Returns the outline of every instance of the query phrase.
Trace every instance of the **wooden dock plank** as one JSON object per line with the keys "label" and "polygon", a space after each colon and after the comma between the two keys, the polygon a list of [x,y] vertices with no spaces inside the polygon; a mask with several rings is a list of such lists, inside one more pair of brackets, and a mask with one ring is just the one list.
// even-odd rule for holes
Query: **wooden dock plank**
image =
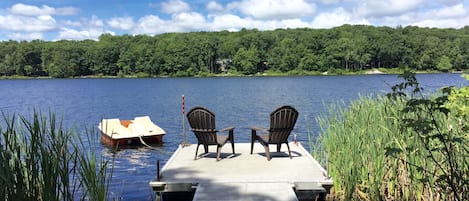
{"label": "wooden dock plank", "polygon": [[[179,148],[161,170],[160,177],[161,181],[151,181],[150,185],[156,192],[169,192],[179,190],[186,188],[187,191],[197,189],[198,193],[203,192],[212,192],[218,188],[223,189],[232,187],[239,190],[234,192],[232,196],[236,201],[240,195],[256,195],[250,198],[261,197],[271,197],[276,192],[280,192],[281,190],[275,191],[269,190],[269,186],[273,187],[278,186],[286,192],[292,191],[297,185],[301,190],[324,191],[323,185],[325,188],[332,186],[332,179],[328,177],[326,172],[310,154],[299,144],[290,143],[293,158],[289,159],[286,145],[282,146],[281,152],[275,152],[271,153],[272,159],[267,161],[263,147],[259,144],[255,144],[254,149],[254,153],[250,155],[250,143],[236,143],[235,146],[236,155],[231,154],[231,146],[224,146],[222,149],[221,161],[216,161],[216,147],[209,147],[209,154],[203,154],[195,161],[194,157],[196,145],[191,145],[183,148]],[[205,193],[197,200],[203,200],[211,193]],[[201,145],[199,153],[203,152],[203,148]],[[276,147],[272,146],[270,150],[276,150]],[[241,200],[249,200],[246,196]],[[310,190],[308,186],[316,187]],[[246,191],[258,192],[252,194]],[[284,195],[291,195],[288,192]]]}
{"label": "wooden dock plank", "polygon": [[217,183],[217,185],[201,184],[197,189],[194,196],[193,201],[211,201],[215,200],[222,201],[263,201],[267,200],[272,201],[298,201],[294,191],[293,190],[291,185],[286,183]]}

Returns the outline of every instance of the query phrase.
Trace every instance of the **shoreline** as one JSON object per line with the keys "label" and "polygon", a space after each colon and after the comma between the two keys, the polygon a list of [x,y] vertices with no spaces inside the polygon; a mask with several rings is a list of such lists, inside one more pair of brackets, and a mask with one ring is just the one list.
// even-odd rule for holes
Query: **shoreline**
{"label": "shoreline", "polygon": [[[166,75],[158,76],[139,76],[135,75],[117,76],[90,75],[84,76],[72,77],[60,78],[56,78],[49,76],[39,76],[35,77],[21,76],[0,76],[0,80],[16,80],[39,79],[123,79],[121,78],[128,79],[153,78],[207,78],[214,77],[212,78],[223,77],[283,77],[306,76],[338,76],[371,75],[397,75],[402,74],[405,70],[397,69],[390,69],[388,70],[378,69],[373,69],[365,70],[354,72],[350,72],[346,71],[342,72],[334,72],[330,73],[326,71],[326,72],[307,71],[299,72],[295,71],[282,73],[283,72],[258,72],[258,73],[249,75],[224,73],[216,74],[197,75],[191,76],[170,76]],[[415,71],[416,74],[438,74],[443,73],[462,74],[467,72],[461,71],[452,71],[448,72],[434,71]]]}

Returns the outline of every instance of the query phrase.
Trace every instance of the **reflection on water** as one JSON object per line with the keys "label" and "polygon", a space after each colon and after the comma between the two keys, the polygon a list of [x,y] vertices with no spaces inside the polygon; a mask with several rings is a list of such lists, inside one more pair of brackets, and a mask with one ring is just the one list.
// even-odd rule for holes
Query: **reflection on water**
{"label": "reflection on water", "polygon": [[[116,151],[116,150],[109,148],[102,149],[102,155],[106,160],[113,161],[113,175],[111,189],[111,198],[115,198],[127,200],[135,199],[140,200],[144,197],[149,197],[154,196],[154,194],[148,186],[148,182],[156,177],[157,170],[156,169],[157,160],[164,164],[167,160],[171,156],[172,152],[165,151],[164,146],[160,145],[152,145],[152,148],[144,147],[131,147],[122,148]],[[146,182],[146,185],[141,184]],[[151,199],[145,199],[146,200],[153,200]]]}
{"label": "reflection on water", "polygon": [[[305,77],[251,77],[229,78],[169,78],[147,79],[65,79],[43,80],[0,80],[0,109],[5,112],[27,115],[31,114],[34,108],[46,112],[50,110],[56,113],[58,117],[63,117],[64,125],[82,130],[96,127],[101,118],[109,118],[132,119],[137,116],[149,115],[153,121],[167,132],[163,139],[164,143],[152,149],[145,147],[131,147],[115,151],[98,143],[95,146],[105,159],[114,160],[113,178],[111,186],[111,197],[127,200],[151,200],[152,192],[147,183],[156,177],[156,163],[160,159],[162,167],[183,140],[183,117],[181,111],[181,96],[185,95],[186,111],[195,106],[205,106],[216,114],[217,128],[235,126],[235,142],[250,142],[250,126],[268,127],[268,114],[281,105],[293,105],[300,113],[295,130],[299,142],[308,142],[307,132],[309,128],[315,136],[320,130],[314,121],[317,116],[326,112],[325,105],[341,101],[348,102],[355,99],[360,95],[383,94],[390,91],[391,86],[402,81],[394,75],[365,75],[361,76],[327,76]],[[468,83],[458,74],[426,74],[417,76],[423,87],[433,89],[450,85],[460,86]],[[190,144],[196,142],[194,135],[187,130],[187,139]]]}

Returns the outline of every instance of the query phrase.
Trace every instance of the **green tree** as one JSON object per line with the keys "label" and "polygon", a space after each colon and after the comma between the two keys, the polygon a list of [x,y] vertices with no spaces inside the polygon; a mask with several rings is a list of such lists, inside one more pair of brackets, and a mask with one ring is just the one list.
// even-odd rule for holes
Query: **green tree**
{"label": "green tree", "polygon": [[46,44],[42,55],[43,65],[46,71],[50,76],[55,77],[61,78],[78,76],[85,75],[89,72],[88,68],[84,63],[84,58],[85,50],[80,46],[80,42],[76,41],[61,41],[57,42]]}
{"label": "green tree", "polygon": [[12,55],[10,54],[6,54],[0,63],[0,75],[9,76],[16,74],[16,72],[14,66],[14,59]]}
{"label": "green tree", "polygon": [[98,42],[94,44],[94,46],[88,49],[86,53],[87,59],[90,63],[91,68],[94,73],[95,74],[108,75],[115,76],[121,69],[117,66],[117,62],[121,51],[120,50],[119,37],[106,34],[100,37]]}
{"label": "green tree", "polygon": [[[42,41],[35,41],[29,42],[23,41],[16,44],[17,46],[13,52],[11,52],[11,58],[10,64],[15,70],[15,74],[25,76],[29,76],[34,75],[42,68],[40,67],[41,61],[41,49]],[[25,68],[28,65],[32,68],[28,68],[29,72],[26,72]]]}
{"label": "green tree", "polygon": [[450,61],[449,57],[445,56],[442,56],[439,61],[437,65],[438,70],[445,72],[448,72],[452,67],[451,61]]}
{"label": "green tree", "polygon": [[[219,73],[217,62],[224,61],[234,61],[235,55],[239,60],[241,52],[255,49],[257,59],[255,63],[256,71],[249,67],[245,73],[250,73],[267,68],[284,72],[295,70],[304,71],[323,71],[328,70],[337,72],[362,70],[369,68],[405,68],[423,70],[469,70],[469,45],[468,28],[456,29],[439,29],[421,28],[413,26],[392,28],[360,25],[345,25],[329,29],[279,29],[271,31],[264,31],[243,29],[238,32],[221,31],[217,32],[167,33],[154,36],[139,35],[135,36],[128,35],[116,36],[104,34],[97,40],[44,42],[39,40],[27,42],[8,41],[0,42],[0,76],[21,75],[32,76],[45,75],[45,71],[54,72],[59,76],[98,75],[136,74],[143,75],[179,75],[190,76],[202,73]],[[449,59],[452,66],[438,69],[438,65],[443,55]],[[55,55],[60,48],[54,45],[64,45],[68,48],[75,48],[79,50],[64,49],[62,53],[72,55]],[[224,68],[228,69],[234,67],[241,71],[238,60],[236,68],[233,62],[227,62]],[[66,69],[63,67],[65,59],[72,59],[73,64]],[[269,65],[258,65],[264,63]]]}
{"label": "green tree", "polygon": [[257,72],[257,66],[260,62],[259,58],[259,54],[257,48],[253,47],[252,47],[248,49],[243,48],[239,49],[237,53],[235,55],[233,61],[233,63],[235,67],[239,72],[243,72],[245,74],[253,74]]}
{"label": "green tree", "polygon": [[271,50],[268,59],[269,65],[271,65],[274,69],[279,70],[282,72],[286,72],[294,69],[298,67],[306,49],[305,46],[296,42],[295,39],[289,38],[284,38]]}
{"label": "green tree", "polygon": [[306,53],[301,59],[298,68],[302,70],[309,71],[321,71],[325,70],[322,68],[323,65],[318,55],[313,54],[315,53],[310,52],[308,53]]}

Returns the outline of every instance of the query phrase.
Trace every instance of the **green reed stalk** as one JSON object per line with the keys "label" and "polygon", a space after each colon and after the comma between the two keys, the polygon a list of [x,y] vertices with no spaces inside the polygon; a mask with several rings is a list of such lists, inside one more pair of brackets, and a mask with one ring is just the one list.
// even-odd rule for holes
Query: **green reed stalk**
{"label": "green reed stalk", "polygon": [[[110,178],[107,173],[107,162],[95,163],[96,156],[94,151],[93,157],[87,157],[87,150],[95,150],[90,146],[85,146],[80,141],[80,137],[73,132],[64,128],[61,121],[57,122],[55,115],[51,113],[46,117],[35,111],[31,120],[21,115],[17,121],[17,115],[9,116],[2,112],[3,120],[0,124],[0,200],[23,200],[28,201],[45,200],[49,201],[60,200],[77,200],[79,192],[90,197],[82,196],[81,200],[106,200],[108,183]],[[87,183],[90,179],[95,181],[92,186]]]}
{"label": "green reed stalk", "polygon": [[[97,154],[95,149],[89,149],[84,151],[78,156],[78,160],[80,164],[79,173],[82,179],[81,184],[85,190],[82,199],[85,199],[103,201],[107,200],[109,196],[108,187],[110,183],[112,176],[112,167],[108,173],[109,162],[103,158],[98,158]],[[87,135],[87,142],[86,147],[93,147],[93,135]],[[80,144],[83,148],[86,143],[81,140],[80,139]]]}
{"label": "green reed stalk", "polygon": [[[415,176],[423,173],[416,168],[426,163],[426,159],[416,156],[410,159],[404,158],[392,158],[386,157],[386,148],[391,146],[398,145],[404,148],[411,146],[420,146],[412,140],[412,134],[401,129],[398,116],[404,106],[403,102],[397,101],[393,102],[383,97],[362,97],[347,106],[343,105],[332,105],[328,115],[319,117],[318,120],[321,130],[320,140],[324,150],[329,156],[329,173],[334,180],[334,190],[338,199],[351,200],[412,200],[419,197],[423,197],[425,193],[430,194],[434,191],[422,182],[410,180]],[[409,160],[414,166],[407,164]]]}

